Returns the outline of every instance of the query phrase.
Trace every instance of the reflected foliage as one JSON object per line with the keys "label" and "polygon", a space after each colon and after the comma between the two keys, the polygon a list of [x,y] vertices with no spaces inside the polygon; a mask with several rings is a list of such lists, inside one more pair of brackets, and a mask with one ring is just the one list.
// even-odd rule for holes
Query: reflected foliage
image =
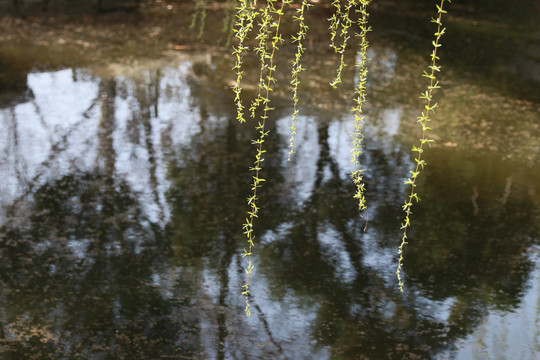
{"label": "reflected foliage", "polygon": [[[173,183],[168,192],[168,201],[172,208],[172,219],[168,226],[169,236],[174,245],[178,247],[178,252],[185,260],[218,255],[238,245],[238,223],[244,219],[244,204],[237,199],[247,198],[246,190],[250,181],[249,177],[243,170],[250,163],[249,150],[253,147],[249,143],[250,130],[238,124],[232,119],[215,118],[209,114],[203,101],[200,105],[201,121],[201,133],[193,137],[188,145],[179,149],[177,160],[169,165],[169,178]],[[271,185],[268,190],[271,194],[260,194],[265,202],[265,208],[269,211],[283,203],[283,199],[275,195],[282,191],[278,181],[275,185]],[[280,175],[276,170],[278,158],[270,156],[265,162],[269,165],[268,171],[279,179]],[[272,227],[276,223],[270,218],[265,216],[265,220],[261,222],[261,232]],[[270,141],[269,148],[277,152],[275,141]]]}
{"label": "reflected foliage", "polygon": [[44,185],[35,191],[33,203],[29,203],[26,215],[30,221],[22,224],[14,216],[1,230],[2,315],[2,353],[5,359],[37,358],[44,359],[85,358],[101,359],[156,358],[163,354],[192,354],[197,346],[192,335],[196,332],[191,314],[182,312],[175,302],[167,301],[152,283],[152,274],[160,267],[167,252],[160,230],[143,217],[134,195],[124,183],[97,174],[71,174]]}
{"label": "reflected foliage", "polygon": [[[413,266],[406,270],[408,274],[431,298],[440,300],[453,295],[473,307],[491,306],[501,309],[507,309],[517,306],[533,264],[526,253],[539,229],[535,221],[539,213],[538,199],[529,195],[536,186],[520,179],[526,179],[528,170],[510,162],[500,162],[492,157],[472,157],[460,152],[449,154],[442,150],[433,153],[437,165],[428,168],[422,188],[425,192],[422,206],[416,214],[419,226],[411,240],[419,248],[408,250]],[[454,169],[450,174],[447,169]]]}
{"label": "reflected foliage", "polygon": [[[388,230],[399,211],[389,211],[384,194],[370,200],[378,216],[365,234],[353,213],[354,206],[348,201],[347,180],[340,178],[335,161],[328,154],[328,132],[322,124],[318,131],[320,148],[315,189],[304,207],[286,221],[285,230],[264,247],[264,272],[272,285],[272,294],[280,299],[292,290],[297,297],[318,308],[312,335],[320,346],[330,346],[333,357],[342,359],[371,358],[401,359],[406,358],[432,358],[442,353],[452,353],[455,349],[453,343],[473,331],[492,308],[510,310],[518,306],[525,289],[532,264],[526,252],[538,230],[535,223],[538,213],[538,204],[528,196],[533,185],[511,180],[524,178],[513,164],[502,164],[493,160],[483,163],[475,158],[465,160],[460,153],[437,151],[431,160],[438,165],[426,168],[426,180],[421,182],[424,200],[415,215],[418,227],[411,237],[415,249],[408,250],[412,266],[407,266],[406,273],[417,294],[409,293],[404,297],[398,296],[393,283],[385,279],[365,262],[365,242],[377,242],[381,248],[391,248],[394,244],[386,242],[386,237],[395,238],[396,233]],[[454,298],[447,317],[425,309],[426,296],[431,301],[443,302]],[[377,178],[388,178],[394,169],[377,167]],[[373,238],[369,232],[388,235]],[[440,199],[443,188],[442,201],[432,199],[435,195]],[[447,169],[455,169],[450,177]],[[481,193],[475,200],[475,190]],[[368,185],[375,180],[369,177]]]}
{"label": "reflected foliage", "polygon": [[312,305],[317,304],[317,315],[312,328],[312,336],[319,347],[330,346],[331,357],[340,359],[375,358],[400,359],[407,358],[428,358],[450,347],[450,343],[438,343],[430,340],[439,336],[446,337],[447,329],[443,322],[437,321],[428,313],[423,311],[413,299],[396,302],[399,298],[394,283],[389,284],[364,263],[364,252],[361,243],[370,237],[363,232],[364,223],[357,220],[356,205],[350,198],[350,182],[348,178],[340,177],[338,165],[329,153],[328,136],[328,125],[320,125],[318,132],[320,150],[313,193],[302,208],[291,217],[283,220],[287,222],[287,230],[280,233],[278,238],[264,246],[264,274],[269,278],[274,296],[285,297],[288,291],[293,291],[297,297]]}

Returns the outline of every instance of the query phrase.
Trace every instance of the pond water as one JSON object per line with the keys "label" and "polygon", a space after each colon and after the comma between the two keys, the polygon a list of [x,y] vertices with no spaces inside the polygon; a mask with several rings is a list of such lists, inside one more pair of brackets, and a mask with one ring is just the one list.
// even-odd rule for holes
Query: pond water
{"label": "pond water", "polygon": [[[460,359],[534,359],[540,357],[540,130],[539,102],[470,79],[450,67],[438,99],[441,106],[433,125],[436,144],[425,154],[428,165],[420,178],[419,193],[422,200],[415,208],[405,259],[405,293],[399,293],[395,277],[403,202],[408,189],[402,184],[415,162],[409,150],[417,137],[416,123],[423,56],[381,41],[371,47],[364,152],[360,161],[366,170],[368,212],[360,218],[349,177],[352,122],[349,100],[355,76],[352,65],[342,89],[334,91],[326,84],[338,60],[307,52],[296,151],[292,161],[287,161],[291,102],[285,86],[276,89],[263,173],[267,180],[260,193],[261,214],[256,223],[255,273],[251,281],[252,317],[245,317],[241,289],[244,279],[242,224],[246,215],[250,178],[248,169],[254,158],[253,126],[237,124],[230,85],[232,57],[227,49],[167,53],[161,58],[28,72],[20,89],[2,94],[0,148],[0,350],[6,359]],[[247,85],[246,98],[255,92]]]}

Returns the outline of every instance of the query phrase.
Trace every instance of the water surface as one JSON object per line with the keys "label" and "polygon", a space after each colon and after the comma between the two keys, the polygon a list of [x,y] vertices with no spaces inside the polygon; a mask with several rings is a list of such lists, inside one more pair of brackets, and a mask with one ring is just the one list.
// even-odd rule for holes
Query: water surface
{"label": "water surface", "polygon": [[[352,193],[349,135],[353,128],[349,101],[355,75],[352,65],[341,90],[333,91],[324,79],[337,63],[319,55],[307,53],[295,157],[287,162],[291,102],[285,86],[276,90],[263,173],[267,179],[260,196],[261,214],[256,224],[255,274],[252,280],[252,318],[244,317],[241,291],[244,269],[242,224],[245,217],[254,149],[250,142],[255,130],[236,121],[229,82],[234,79],[228,49],[169,53],[162,58],[28,72],[23,78],[24,87],[4,92],[0,110],[1,133],[0,236],[0,348],[6,358],[72,359],[383,359],[426,358],[487,359],[505,358],[534,359],[540,355],[540,246],[538,234],[540,216],[539,103],[468,78],[449,68],[433,130],[437,142],[425,155],[429,165],[420,179],[419,192],[422,202],[416,206],[405,259],[406,293],[400,294],[394,276],[406,188],[402,183],[415,163],[408,149],[418,136],[415,121],[420,104],[415,94],[422,90],[420,56],[382,41],[371,46],[370,98],[366,108],[365,149],[361,161],[366,170],[368,212],[360,218]],[[248,85],[246,99],[255,93]]]}

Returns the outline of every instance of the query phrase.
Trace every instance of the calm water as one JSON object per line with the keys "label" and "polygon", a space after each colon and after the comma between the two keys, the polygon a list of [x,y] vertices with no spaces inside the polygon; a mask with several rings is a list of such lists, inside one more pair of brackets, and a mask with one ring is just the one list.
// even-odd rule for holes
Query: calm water
{"label": "calm water", "polygon": [[[366,170],[368,213],[360,219],[352,195],[349,135],[352,129],[349,99],[351,79],[336,93],[327,85],[328,72],[337,65],[319,54],[306,54],[307,70],[300,95],[303,99],[294,160],[287,162],[291,105],[285,88],[276,90],[264,171],[267,180],[261,194],[262,213],[256,225],[255,274],[252,280],[252,318],[244,317],[242,235],[250,177],[247,171],[254,156],[252,127],[236,123],[229,82],[234,79],[229,51],[171,53],[162,59],[28,73],[20,90],[4,92],[0,106],[0,174],[0,349],[6,359],[358,359],[534,359],[540,357],[540,124],[539,103],[470,79],[450,68],[444,79],[446,87],[439,95],[440,109],[433,127],[437,142],[427,154],[428,167],[422,175],[419,191],[422,201],[416,208],[405,260],[406,292],[399,293],[394,275],[400,237],[401,207],[407,190],[402,183],[415,162],[408,151],[416,136],[415,123],[423,57],[381,42],[371,47],[370,98],[366,113],[366,150],[361,160]],[[346,75],[354,80],[352,65]]]}

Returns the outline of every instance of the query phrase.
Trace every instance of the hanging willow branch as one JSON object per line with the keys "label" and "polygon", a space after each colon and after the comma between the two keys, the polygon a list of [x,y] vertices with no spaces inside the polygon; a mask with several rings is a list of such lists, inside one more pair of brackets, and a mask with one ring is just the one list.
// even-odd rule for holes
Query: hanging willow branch
{"label": "hanging willow branch", "polygon": [[360,0],[360,7],[357,11],[361,14],[357,22],[361,32],[355,35],[360,38],[360,46],[357,55],[357,61],[355,65],[359,70],[359,76],[358,83],[355,89],[356,98],[354,99],[355,105],[352,110],[354,114],[354,130],[352,134],[352,161],[355,166],[354,171],[351,172],[351,177],[356,187],[356,191],[354,198],[358,199],[358,206],[360,211],[366,210],[364,191],[365,193],[365,186],[363,182],[363,175],[364,169],[360,169],[359,157],[362,152],[363,145],[362,145],[364,137],[362,131],[363,130],[364,118],[362,107],[366,100],[366,86],[368,70],[367,63],[367,51],[369,44],[366,37],[371,28],[368,24],[368,16],[367,7],[372,0]]}
{"label": "hanging willow branch", "polygon": [[257,190],[265,180],[260,174],[264,153],[263,144],[269,132],[265,130],[266,123],[269,111],[273,110],[270,106],[270,94],[273,90],[273,85],[277,80],[272,76],[276,68],[274,64],[274,56],[279,44],[284,41],[279,31],[284,8],[285,4],[290,4],[293,0],[283,0],[279,10],[274,7],[275,0],[268,0],[267,6],[275,17],[275,21],[271,23],[270,28],[274,29],[274,33],[271,44],[271,52],[268,59],[268,69],[267,74],[263,83],[261,102],[263,106],[263,112],[257,124],[256,129],[259,134],[258,139],[251,141],[256,147],[256,154],[254,164],[250,169],[253,173],[251,186],[252,194],[248,197],[247,201],[249,208],[247,217],[243,226],[243,232],[246,237],[248,245],[248,249],[244,249],[243,257],[247,257],[246,280],[242,293],[245,297],[246,301],[245,311],[247,316],[251,316],[249,296],[250,277],[253,271],[252,254],[254,246],[254,237],[253,230],[254,220],[258,215],[259,208],[257,204]]}
{"label": "hanging willow branch", "polygon": [[260,66],[260,70],[257,96],[255,98],[252,102],[249,110],[252,118],[255,118],[256,110],[263,101],[263,96],[265,89],[265,74],[269,72],[269,68],[266,61],[270,59],[269,46],[268,41],[272,36],[272,32],[271,27],[274,20],[271,14],[275,12],[274,4],[270,1],[269,1],[266,7],[260,11],[259,31],[256,37],[258,41],[258,45],[254,50],[259,56]]}
{"label": "hanging willow branch", "polygon": [[[348,0],[345,9],[341,9],[339,2],[334,1],[337,11],[331,19],[331,26],[330,28],[332,33],[331,42],[331,46],[335,51],[335,52],[340,54],[340,61],[335,78],[331,81],[330,85],[335,88],[336,88],[338,84],[342,82],[341,76],[343,70],[346,65],[344,59],[345,52],[347,47],[347,43],[350,38],[349,34],[349,30],[352,24],[352,21],[350,17],[350,11],[356,4],[357,0]],[[341,30],[339,35],[342,39],[342,44],[339,46],[335,45],[335,37],[341,23]],[[364,1],[360,1],[363,7]]]}
{"label": "hanging willow branch", "polygon": [[241,99],[242,88],[241,85],[243,72],[242,68],[243,60],[243,53],[250,49],[243,44],[247,39],[249,33],[253,27],[254,20],[256,16],[256,0],[240,0],[240,4],[237,13],[235,27],[238,27],[234,31],[238,40],[238,45],[233,48],[233,54],[236,58],[235,65],[232,69],[236,71],[237,79],[233,88],[233,92],[235,93],[235,97],[234,101],[237,109],[237,120],[241,123],[245,122],[244,113],[244,106]]}
{"label": "hanging willow branch", "polygon": [[441,68],[436,62],[440,59],[437,55],[438,48],[441,47],[440,40],[446,29],[442,26],[442,17],[446,12],[443,8],[445,0],[441,0],[440,5],[436,5],[438,14],[436,19],[431,18],[431,22],[438,24],[435,34],[435,39],[432,43],[433,49],[431,56],[431,64],[428,71],[424,71],[423,76],[430,80],[426,91],[420,94],[420,98],[425,100],[425,109],[417,119],[422,129],[422,135],[417,146],[413,146],[412,151],[417,154],[415,159],[416,165],[414,171],[410,171],[411,175],[404,183],[411,186],[410,194],[402,207],[405,214],[404,221],[401,226],[403,233],[398,252],[399,256],[398,265],[396,273],[400,290],[402,293],[404,284],[401,274],[401,270],[403,266],[403,252],[404,248],[407,244],[407,231],[410,226],[410,219],[413,202],[421,201],[416,192],[417,178],[426,163],[422,158],[425,144],[429,144],[435,142],[429,136],[431,117],[438,105],[432,101],[433,91],[440,87],[435,75]]}
{"label": "hanging willow branch", "polygon": [[303,0],[301,6],[297,11],[297,15],[293,19],[299,23],[299,29],[296,35],[292,37],[292,41],[297,43],[297,50],[292,64],[291,81],[293,100],[293,112],[291,124],[291,134],[289,144],[288,160],[290,161],[294,152],[294,147],[296,132],[296,122],[298,117],[299,111],[297,107],[299,101],[298,92],[298,87],[300,82],[299,77],[300,72],[305,70],[302,66],[300,61],[305,49],[302,44],[307,35],[308,26],[305,25],[304,18],[304,11],[313,5],[308,4],[307,0]]}
{"label": "hanging willow branch", "polygon": [[334,50],[336,52],[338,51],[338,47],[335,43],[335,39],[337,35],[339,28],[340,20],[342,16],[341,13],[341,4],[340,0],[335,0],[332,2],[332,6],[336,9],[333,15],[328,19],[330,23],[330,24],[329,28],[331,37],[330,44],[330,45]]}

